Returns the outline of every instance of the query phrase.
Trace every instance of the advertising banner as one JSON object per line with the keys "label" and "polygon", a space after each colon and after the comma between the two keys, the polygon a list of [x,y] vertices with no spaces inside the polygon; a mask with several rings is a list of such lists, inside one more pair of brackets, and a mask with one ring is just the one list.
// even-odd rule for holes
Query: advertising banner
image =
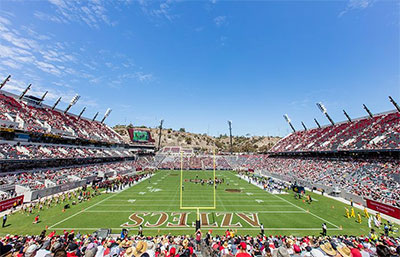
{"label": "advertising banner", "polygon": [[367,207],[378,212],[395,218],[400,219],[400,209],[389,205],[372,200],[368,199],[366,199]]}
{"label": "advertising banner", "polygon": [[15,205],[13,204],[16,203],[16,207],[24,203],[23,202],[24,196],[22,195],[17,197],[5,200],[0,202],[0,212],[11,208]]}

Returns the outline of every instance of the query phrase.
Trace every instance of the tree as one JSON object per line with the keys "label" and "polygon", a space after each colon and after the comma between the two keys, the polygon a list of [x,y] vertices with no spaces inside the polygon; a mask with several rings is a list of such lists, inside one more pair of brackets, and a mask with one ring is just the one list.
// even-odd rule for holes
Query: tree
{"label": "tree", "polygon": [[180,127],[179,132],[186,132],[185,129],[186,128],[181,128]]}

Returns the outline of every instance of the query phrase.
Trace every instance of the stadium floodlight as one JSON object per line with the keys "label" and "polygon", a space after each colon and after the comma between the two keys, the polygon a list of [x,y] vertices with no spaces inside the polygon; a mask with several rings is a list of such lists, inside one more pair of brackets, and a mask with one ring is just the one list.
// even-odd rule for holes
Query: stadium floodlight
{"label": "stadium floodlight", "polygon": [[101,123],[104,123],[105,119],[109,116],[112,110],[113,109],[108,108],[106,111],[104,116],[102,120],[101,119]]}
{"label": "stadium floodlight", "polygon": [[400,112],[400,107],[399,106],[390,95],[389,98],[390,102],[394,105],[398,112]]}
{"label": "stadium floodlight", "polygon": [[297,132],[296,131],[294,127],[291,122],[291,120],[287,114],[284,114],[283,116],[286,121],[289,125],[293,131],[293,132]]}
{"label": "stadium floodlight", "polygon": [[86,107],[84,107],[80,113],[78,117],[79,120],[86,109]]}
{"label": "stadium floodlight", "polygon": [[307,127],[305,125],[303,121],[301,123],[305,131],[307,131]]}
{"label": "stadium floodlight", "polygon": [[80,95],[76,94],[71,100],[70,103],[64,112],[64,114],[66,114],[72,106],[76,104],[76,102],[80,99]]}
{"label": "stadium floodlight", "polygon": [[3,79],[3,81],[0,85],[0,89],[4,88],[2,87],[5,86],[6,83],[10,80],[11,76],[12,75],[8,75],[4,81]]}
{"label": "stadium floodlight", "polygon": [[48,91],[46,91],[41,98],[41,100],[42,102],[48,93]]}
{"label": "stadium floodlight", "polygon": [[78,100],[80,99],[80,95],[76,94],[71,100],[70,104],[73,105],[75,105]]}
{"label": "stadium floodlight", "polygon": [[363,107],[370,117],[371,118],[373,118],[373,114],[371,112],[365,104],[363,104]]}
{"label": "stadium floodlight", "polygon": [[320,102],[316,103],[317,106],[324,115],[325,115],[332,125],[335,125],[334,121],[333,121],[329,115],[325,106]]}
{"label": "stadium floodlight", "polygon": [[317,104],[318,108],[320,109],[323,114],[327,113],[327,110],[325,106],[320,102],[318,103]]}
{"label": "stadium floodlight", "polygon": [[59,103],[62,97],[59,97],[57,101],[55,103],[52,108],[53,111]]}
{"label": "stadium floodlight", "polygon": [[350,116],[349,116],[345,110],[343,110],[344,115],[345,115],[349,122],[352,122],[352,120]]}
{"label": "stadium floodlight", "polygon": [[22,99],[26,93],[30,90],[32,84],[29,84],[27,88],[23,91],[19,97],[19,99]]}
{"label": "stadium floodlight", "polygon": [[97,117],[99,113],[98,111],[93,118],[92,121],[96,121],[95,120]]}
{"label": "stadium floodlight", "polygon": [[164,121],[163,119],[160,120],[159,131],[159,137],[158,146],[158,150],[162,149],[161,148],[161,142],[162,132],[162,128]]}
{"label": "stadium floodlight", "polygon": [[318,127],[321,128],[321,126],[315,117],[314,120]]}
{"label": "stadium floodlight", "polygon": [[230,120],[228,120],[229,131],[230,135],[230,149],[231,155],[233,151],[233,147],[232,134],[232,121]]}

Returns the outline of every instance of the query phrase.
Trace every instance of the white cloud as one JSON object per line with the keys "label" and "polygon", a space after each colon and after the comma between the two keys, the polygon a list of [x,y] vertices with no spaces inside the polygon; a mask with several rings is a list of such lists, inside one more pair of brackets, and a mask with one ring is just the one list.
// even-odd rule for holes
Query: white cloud
{"label": "white cloud", "polygon": [[21,68],[21,65],[20,65],[14,61],[12,60],[3,60],[1,61],[2,65],[12,68],[17,69]]}
{"label": "white cloud", "polygon": [[[154,74],[142,71],[142,68],[134,64],[133,59],[125,55],[111,50],[90,56],[90,46],[78,46],[72,42],[58,42],[54,40],[54,35],[48,33],[44,34],[39,33],[31,26],[17,26],[12,22],[17,18],[7,17],[0,17],[0,74],[12,75],[12,82],[7,84],[5,90],[20,93],[31,82],[33,86],[30,92],[34,95],[41,96],[46,90],[50,91],[45,100],[55,101],[59,96],[63,97],[62,101],[67,102],[76,94],[74,88],[78,88],[85,82],[113,86],[112,82],[128,83],[133,80],[143,83],[154,81]],[[105,11],[101,6],[93,7],[81,9],[82,15],[85,15],[88,23],[99,24],[99,16],[103,21],[109,19],[105,16],[100,17]],[[96,101],[87,97],[82,99],[81,105],[97,107]],[[60,0],[52,2],[57,8],[69,8],[70,2]],[[103,78],[99,73],[107,69],[111,66],[115,73]],[[45,17],[40,13],[35,13],[36,17]],[[25,81],[17,81],[20,77]],[[99,4],[90,2],[88,5]],[[63,15],[59,17],[66,20]],[[86,13],[94,16],[89,17]],[[66,9],[65,12],[70,12]]]}
{"label": "white cloud", "polygon": [[55,5],[60,8],[67,8],[67,7],[66,3],[62,0],[49,0],[49,2]]}
{"label": "white cloud", "polygon": [[62,74],[61,70],[60,70],[54,65],[53,64],[40,61],[36,61],[35,63],[37,67],[38,68],[43,71],[54,75],[59,76]]}
{"label": "white cloud", "polygon": [[30,50],[38,49],[39,45],[35,40],[33,40],[21,37],[21,36],[16,33],[10,32],[2,32],[4,33],[0,33],[0,38],[1,38],[18,47],[21,48],[25,49]]}
{"label": "white cloud", "polygon": [[16,47],[3,45],[0,45],[0,58],[12,58],[19,57],[27,55],[27,56],[31,56],[31,54],[30,52]]}
{"label": "white cloud", "polygon": [[58,23],[67,23],[67,21],[56,16],[47,14],[41,12],[35,11],[34,14],[35,17],[41,20],[46,21],[50,21]]}
{"label": "white cloud", "polygon": [[228,23],[227,22],[226,16],[218,16],[214,18],[214,22],[217,27],[219,27]]}
{"label": "white cloud", "polygon": [[130,73],[126,73],[119,76],[118,75],[118,79],[116,79],[110,82],[110,85],[116,87],[121,85],[130,83],[130,80],[135,80],[139,82],[144,83],[150,82],[155,80],[155,78],[153,74],[149,73],[145,73],[141,71],[135,71],[137,72]]}
{"label": "white cloud", "polygon": [[[35,16],[40,19],[45,20],[49,20],[60,23],[64,20],[71,22],[77,22],[84,23],[93,28],[99,28],[100,24],[104,23],[111,26],[115,26],[117,24],[115,21],[111,21],[107,14],[106,2],[102,0],[82,1],[75,1],[53,0],[48,0],[52,5],[56,7],[57,16],[61,16],[63,19],[58,18],[55,16],[42,13],[38,12],[35,12]],[[110,3],[117,4],[120,2],[116,1]]]}
{"label": "white cloud", "polygon": [[[171,21],[178,16],[177,15],[173,15],[169,12],[171,12],[171,5],[173,1],[174,0],[166,0],[158,4],[159,2],[148,1],[144,0],[138,0],[139,5],[140,5],[143,12],[148,15],[152,17],[163,18],[165,18],[170,21]],[[155,7],[153,3],[157,3]]]}
{"label": "white cloud", "polygon": [[7,25],[10,25],[12,23],[7,19],[5,18],[0,16],[0,23]]}
{"label": "white cloud", "polygon": [[135,75],[138,80],[142,82],[148,82],[153,80],[154,78],[155,77],[151,74],[150,73],[146,74],[142,72],[135,72]]}
{"label": "white cloud", "polygon": [[352,10],[360,10],[365,9],[372,6],[374,2],[374,0],[349,0],[345,9],[346,10],[341,11],[338,16],[340,17]]}
{"label": "white cloud", "polygon": [[51,37],[46,35],[42,35],[36,32],[30,28],[25,26],[22,26],[22,28],[24,31],[28,33],[28,35],[34,38],[42,41],[49,40],[51,39]]}

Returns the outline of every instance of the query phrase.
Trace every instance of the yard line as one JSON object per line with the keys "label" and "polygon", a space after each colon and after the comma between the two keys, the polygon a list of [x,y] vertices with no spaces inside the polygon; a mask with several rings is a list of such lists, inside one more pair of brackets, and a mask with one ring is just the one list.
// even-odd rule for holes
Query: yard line
{"label": "yard line", "polygon": [[[230,211],[221,211],[215,210],[217,211],[199,211],[202,213],[279,213],[297,213],[295,214],[302,213],[306,213],[308,212],[300,211],[284,211],[280,210],[272,211],[257,211],[241,210],[237,210],[229,212]],[[132,213],[136,211],[133,210],[92,210],[88,211],[85,212],[89,213]],[[162,212],[169,213],[176,212],[178,212],[174,210],[170,211],[162,211],[148,210],[140,210],[136,212]]]}
{"label": "yard line", "polygon": [[[299,231],[317,231],[322,229],[320,228],[264,228],[264,230],[279,230],[286,231],[284,230]],[[190,226],[191,227],[181,228],[174,228],[166,227],[154,228],[150,228],[144,227],[143,230],[191,230],[195,228]],[[97,230],[101,228],[99,228],[55,228],[52,230]],[[218,228],[213,227],[209,227],[203,226],[202,228],[210,229],[215,230],[224,230],[224,231],[229,227],[216,227]],[[245,228],[241,227],[243,228],[235,228],[235,230],[253,230],[258,231],[261,229],[257,228]],[[330,231],[342,230],[343,229],[337,228],[331,228]],[[122,228],[120,227],[118,228],[110,228],[113,230],[119,230]],[[134,229],[137,227],[133,228]]]}
{"label": "yard line", "polygon": [[[149,194],[145,195],[138,195],[140,194],[130,192],[130,194],[125,196],[121,195],[116,198],[119,199],[129,199],[133,197],[134,195],[138,199],[142,198],[143,199],[154,199],[165,200],[174,199],[175,197],[168,196],[162,195],[157,195],[157,193],[161,193],[164,191],[161,191],[157,192],[145,192]],[[241,194],[232,195],[226,196],[228,195],[220,195],[220,199],[228,200],[231,199],[238,199],[238,197],[245,197],[246,199],[242,199],[243,201],[247,199],[253,199],[253,198],[257,196],[259,197],[261,196],[268,199],[272,202],[278,202],[281,200],[275,200],[270,198],[266,196],[265,192],[261,194],[254,194],[250,196],[246,195],[239,195]],[[198,196],[198,194],[196,195],[192,195],[194,196]],[[209,195],[212,196],[212,194]]]}
{"label": "yard line", "polygon": [[[139,204],[135,203],[130,206],[127,204],[103,204],[100,206],[119,206],[121,207],[126,206],[133,207],[150,206],[147,204]],[[231,207],[250,206],[255,206],[255,204],[225,204],[221,207],[227,207],[225,206]],[[291,205],[261,205],[257,204],[257,207],[262,207],[260,206],[269,207],[291,207]],[[171,204],[167,204],[163,205],[157,204],[157,207],[171,207]],[[211,199],[210,202],[212,202]],[[191,206],[186,206],[189,207]]]}
{"label": "yard line", "polygon": [[[164,202],[167,200],[157,199],[141,199],[137,197],[135,198],[137,203],[138,201],[151,202]],[[111,202],[127,202],[130,200],[124,200],[112,199]],[[280,200],[263,200],[265,204],[265,202],[283,202]],[[249,200],[241,199],[238,200],[234,199],[237,202],[249,202]],[[209,202],[213,200],[211,200],[196,200],[196,202]],[[179,204],[179,199],[175,199],[175,201],[177,201]],[[171,199],[171,201],[174,200],[174,199]],[[132,199],[132,197],[129,198]],[[221,201],[220,199],[219,201]]]}

